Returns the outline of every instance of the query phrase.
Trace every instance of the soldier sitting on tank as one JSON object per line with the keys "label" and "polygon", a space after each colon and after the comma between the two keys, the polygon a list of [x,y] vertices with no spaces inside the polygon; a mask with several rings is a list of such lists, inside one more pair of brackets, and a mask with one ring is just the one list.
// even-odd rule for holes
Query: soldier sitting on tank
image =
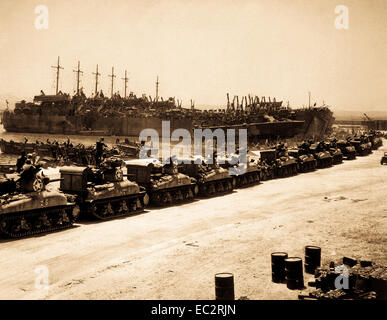
{"label": "soldier sitting on tank", "polygon": [[168,174],[172,174],[170,175],[177,173],[177,168],[175,163],[176,159],[176,156],[171,156],[167,161],[163,168],[164,173]]}

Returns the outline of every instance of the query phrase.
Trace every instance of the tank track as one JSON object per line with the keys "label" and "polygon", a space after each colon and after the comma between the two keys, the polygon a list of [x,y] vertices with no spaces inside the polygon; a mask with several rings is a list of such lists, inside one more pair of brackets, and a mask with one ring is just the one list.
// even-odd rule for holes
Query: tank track
{"label": "tank track", "polygon": [[152,192],[150,197],[152,205],[161,206],[167,206],[176,203],[189,201],[193,200],[198,192],[196,183],[194,183],[188,185],[165,189],[156,190]]}
{"label": "tank track", "polygon": [[233,184],[233,178],[225,178],[227,179],[222,179],[211,181],[206,182],[199,185],[199,195],[203,197],[208,197],[220,195],[232,192],[234,187]]}
{"label": "tank track", "polygon": [[259,171],[255,171],[257,172],[248,172],[242,175],[236,177],[236,187],[246,187],[254,185],[259,183],[260,181],[260,176]]}
{"label": "tank track", "polygon": [[316,161],[307,161],[305,162],[301,162],[299,166],[299,171],[304,173],[314,171],[316,170]]}
{"label": "tank track", "polygon": [[348,154],[344,155],[344,159],[347,160],[355,160],[356,158],[356,152],[354,151],[355,152],[347,153]]}
{"label": "tank track", "polygon": [[143,212],[149,201],[147,193],[145,191],[139,192],[141,193],[121,197],[109,198],[94,201],[86,203],[80,206],[81,208],[81,215],[90,218],[98,220],[110,220],[119,217],[128,216],[136,213]]}
{"label": "tank track", "polygon": [[286,177],[290,176],[297,175],[298,171],[297,168],[297,164],[295,163],[296,164],[281,166],[283,167],[277,167],[275,171],[275,176],[280,178],[282,177]]}
{"label": "tank track", "polygon": [[319,159],[318,157],[317,162],[317,168],[327,168],[332,166],[333,164],[333,157],[328,157],[330,158],[325,158]]}
{"label": "tank track", "polygon": [[[15,213],[0,218],[0,235],[10,238],[19,238],[31,236],[33,235],[47,233],[68,228],[70,228],[75,220],[72,215],[72,211],[75,205],[76,204],[58,207],[44,208],[37,210]],[[64,218],[63,213],[67,213]]]}
{"label": "tank track", "polygon": [[343,161],[343,155],[341,154],[339,155],[333,155],[333,165],[342,163]]}

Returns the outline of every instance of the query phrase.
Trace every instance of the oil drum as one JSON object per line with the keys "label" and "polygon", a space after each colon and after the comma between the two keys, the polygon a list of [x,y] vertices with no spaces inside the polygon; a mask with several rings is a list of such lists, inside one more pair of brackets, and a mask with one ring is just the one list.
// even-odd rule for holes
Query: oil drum
{"label": "oil drum", "polygon": [[232,273],[217,273],[219,274],[215,274],[215,294],[216,300],[235,300],[234,287],[234,277]]}
{"label": "oil drum", "polygon": [[272,281],[276,283],[281,283],[285,282],[285,259],[288,258],[288,254],[284,252],[275,252],[271,254],[272,274]]}
{"label": "oil drum", "polygon": [[321,248],[316,246],[306,246],[305,249],[305,263],[304,261],[305,272],[310,274],[314,274],[316,268],[321,266]]}
{"label": "oil drum", "polygon": [[299,289],[304,288],[302,259],[298,257],[290,257],[285,259],[285,274],[287,286],[290,289]]}

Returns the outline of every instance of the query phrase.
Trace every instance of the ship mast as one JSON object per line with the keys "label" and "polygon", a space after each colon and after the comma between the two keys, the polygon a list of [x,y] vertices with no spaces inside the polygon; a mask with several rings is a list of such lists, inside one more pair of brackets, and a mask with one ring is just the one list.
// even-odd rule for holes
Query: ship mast
{"label": "ship mast", "polygon": [[127,85],[129,78],[127,76],[127,70],[125,70],[125,77],[121,79],[124,80],[125,87],[124,94],[125,99],[127,95]]}
{"label": "ship mast", "polygon": [[111,75],[107,75],[112,78],[111,83],[111,97],[113,97],[114,83],[114,77],[115,79],[116,75],[114,75],[114,67],[112,67],[112,73]]}
{"label": "ship mast", "polygon": [[309,108],[311,108],[311,92],[310,91],[308,92],[309,98]]}
{"label": "ship mast", "polygon": [[96,66],[96,72],[92,74],[96,75],[94,76],[96,77],[95,82],[95,95],[97,95],[98,91],[97,92],[98,88],[98,76],[101,75],[98,71],[98,63]]}
{"label": "ship mast", "polygon": [[84,74],[82,73],[84,72],[80,70],[80,61],[78,61],[78,68],[79,69],[75,70],[72,71],[77,73],[77,95],[79,95],[79,91],[80,79],[80,73]]}
{"label": "ship mast", "polygon": [[159,83],[159,79],[157,75],[156,86],[156,93],[155,100],[158,101],[158,93]]}
{"label": "ship mast", "polygon": [[59,82],[59,75],[60,69],[65,69],[61,66],[60,65],[60,58],[58,55],[58,59],[57,66],[51,66],[51,67],[56,69],[56,94],[58,94]]}

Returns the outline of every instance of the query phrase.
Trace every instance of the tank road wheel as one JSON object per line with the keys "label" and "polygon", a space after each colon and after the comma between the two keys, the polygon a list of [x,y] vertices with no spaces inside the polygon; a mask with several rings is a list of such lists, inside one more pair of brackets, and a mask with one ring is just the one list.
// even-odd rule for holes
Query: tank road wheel
{"label": "tank road wheel", "polygon": [[162,205],[166,205],[172,202],[172,198],[170,193],[169,192],[165,192],[165,193],[161,195],[161,203]]}
{"label": "tank road wheel", "polygon": [[225,190],[223,186],[222,182],[218,182],[216,185],[216,189],[218,193],[223,193]]}
{"label": "tank road wheel", "polygon": [[199,191],[199,187],[196,183],[194,186],[190,188],[190,192],[192,193],[192,198],[194,198],[198,195]]}
{"label": "tank road wheel", "polygon": [[87,213],[91,216],[95,216],[97,212],[97,207],[95,203],[91,203],[89,207],[87,209]]}
{"label": "tank road wheel", "polygon": [[136,200],[136,204],[137,210],[141,209],[143,206],[140,200],[141,199],[137,197]]}
{"label": "tank road wheel", "polygon": [[112,206],[110,202],[107,203],[107,204],[102,207],[104,208],[101,208],[101,214],[106,217],[106,216],[113,215],[114,213],[113,208],[112,210]]}
{"label": "tank road wheel", "polygon": [[193,193],[190,187],[186,188],[185,188],[182,193],[183,193],[183,200],[186,201],[193,198]]}
{"label": "tank road wheel", "polygon": [[143,198],[143,203],[144,207],[147,207],[149,205],[150,199],[148,193],[145,193],[144,197]]}
{"label": "tank road wheel", "polygon": [[156,193],[152,193],[151,196],[151,200],[154,204],[159,205],[161,204],[161,199],[160,194]]}
{"label": "tank road wheel", "polygon": [[57,222],[57,225],[61,225],[65,224],[70,223],[70,220],[65,210],[63,208],[60,213],[59,218]]}
{"label": "tank road wheel", "polygon": [[240,178],[242,178],[242,186],[246,186],[248,183],[248,181],[246,175],[244,175]]}
{"label": "tank road wheel", "polygon": [[29,231],[31,228],[26,219],[22,216],[18,224],[11,226],[11,229],[13,233],[19,233],[21,231]]}
{"label": "tank road wheel", "polygon": [[38,218],[38,222],[36,226],[38,228],[45,227],[49,227],[51,226],[51,222],[47,216],[46,213],[44,213]]}
{"label": "tank road wheel", "polygon": [[210,183],[208,186],[208,193],[209,195],[213,195],[216,191],[214,183]]}
{"label": "tank road wheel", "polygon": [[235,177],[232,177],[232,184],[233,188],[235,188],[237,184],[237,177],[233,176]]}
{"label": "tank road wheel", "polygon": [[71,214],[73,218],[72,220],[75,221],[79,218],[80,213],[80,209],[79,205],[75,205],[71,210]]}
{"label": "tank road wheel", "polygon": [[127,204],[125,200],[123,200],[120,202],[120,206],[118,211],[120,215],[121,214],[126,214],[130,211],[129,210],[127,206]]}
{"label": "tank road wheel", "polygon": [[230,192],[233,190],[233,186],[231,181],[227,181],[228,189]]}
{"label": "tank road wheel", "polygon": [[184,200],[183,195],[181,191],[182,190],[176,190],[175,195],[174,193],[174,197],[177,202],[180,201]]}
{"label": "tank road wheel", "polygon": [[134,199],[133,199],[128,202],[127,203],[129,207],[128,208],[130,213],[135,212],[137,209],[137,201]]}
{"label": "tank road wheel", "polygon": [[293,174],[296,175],[298,174],[297,165],[293,165]]}

